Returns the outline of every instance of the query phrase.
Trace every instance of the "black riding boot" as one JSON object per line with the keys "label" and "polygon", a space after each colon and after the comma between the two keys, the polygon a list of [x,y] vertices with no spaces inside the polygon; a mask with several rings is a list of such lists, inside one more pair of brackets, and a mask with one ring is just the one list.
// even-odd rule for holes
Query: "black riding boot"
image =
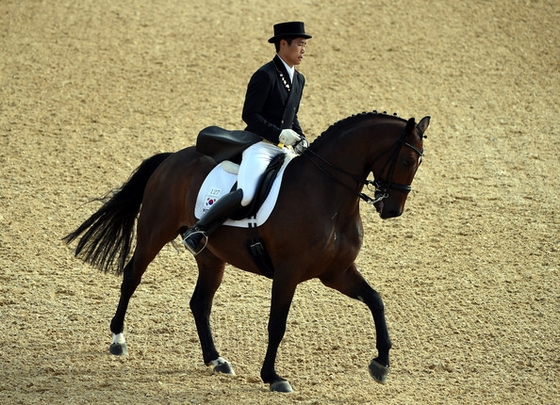
{"label": "black riding boot", "polygon": [[226,221],[231,214],[239,207],[243,196],[243,192],[240,188],[218,199],[194,226],[185,232],[183,242],[186,248],[196,256],[203,249],[197,249],[203,237],[207,237]]}

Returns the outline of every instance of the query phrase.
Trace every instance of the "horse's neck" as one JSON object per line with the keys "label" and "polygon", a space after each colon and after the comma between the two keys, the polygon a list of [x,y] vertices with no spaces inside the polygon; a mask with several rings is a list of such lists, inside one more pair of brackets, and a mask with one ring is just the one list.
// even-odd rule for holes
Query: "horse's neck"
{"label": "horse's neck", "polygon": [[348,131],[330,139],[323,139],[318,148],[312,148],[313,153],[320,158],[314,159],[321,163],[322,167],[329,170],[329,172],[336,173],[335,167],[347,173],[365,178],[368,174],[366,169],[368,157],[368,147],[364,141],[360,141],[358,137],[353,138],[353,131]]}
{"label": "horse's neck", "polygon": [[353,205],[357,204],[357,195],[363,187],[363,182],[368,175],[366,159],[367,151],[352,142],[345,142],[338,139],[334,140],[324,139],[319,147],[312,147],[306,153],[306,158],[301,157],[297,160],[304,166],[298,169],[298,173],[306,173],[307,183],[314,185],[316,192],[335,206],[341,207],[347,204]]}
{"label": "horse's neck", "polygon": [[354,191],[354,198],[362,189],[365,181],[372,170],[376,160],[391,148],[398,140],[402,130],[393,117],[373,116],[373,118],[359,122],[352,126],[348,125],[337,132],[325,133],[319,143],[311,145],[313,164],[319,167],[322,172],[322,176],[326,176],[339,183],[344,183],[347,189],[350,185]]}

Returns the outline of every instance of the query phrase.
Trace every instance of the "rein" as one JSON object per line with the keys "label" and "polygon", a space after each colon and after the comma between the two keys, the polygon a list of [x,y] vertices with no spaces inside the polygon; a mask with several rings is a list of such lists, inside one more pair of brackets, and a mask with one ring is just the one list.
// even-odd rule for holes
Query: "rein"
{"label": "rein", "polygon": [[[397,143],[391,158],[391,162],[389,172],[388,181],[384,181],[376,179],[372,180],[364,179],[357,175],[352,174],[333,164],[312,150],[306,149],[303,155],[307,157],[319,170],[332,180],[341,185],[363,200],[367,203],[372,205],[389,197],[389,190],[393,189],[401,192],[408,193],[411,191],[411,185],[405,185],[391,182],[391,180],[397,161],[398,157],[403,146],[410,147],[421,156],[423,156],[423,151],[408,142],[405,142],[402,136]],[[334,175],[326,170],[317,162],[312,159],[308,154],[312,155],[320,160],[325,164],[338,172],[350,177],[360,184],[364,185],[371,190],[369,186],[374,186],[374,199],[365,193],[357,191],[339,179]],[[393,149],[393,146],[386,151],[382,153],[379,157],[383,156]]]}

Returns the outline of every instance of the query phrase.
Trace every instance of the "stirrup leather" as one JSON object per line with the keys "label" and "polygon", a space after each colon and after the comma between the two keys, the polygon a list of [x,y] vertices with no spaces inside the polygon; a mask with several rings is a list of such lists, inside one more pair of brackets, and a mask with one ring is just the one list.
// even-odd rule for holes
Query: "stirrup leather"
{"label": "stirrup leather", "polygon": [[[183,244],[186,248],[188,250],[195,256],[202,252],[206,247],[208,243],[208,235],[202,230],[195,227],[191,228],[185,232],[183,239]],[[191,236],[198,234],[202,235],[204,242],[201,248],[197,250],[196,249],[191,247],[187,242],[187,241]]]}

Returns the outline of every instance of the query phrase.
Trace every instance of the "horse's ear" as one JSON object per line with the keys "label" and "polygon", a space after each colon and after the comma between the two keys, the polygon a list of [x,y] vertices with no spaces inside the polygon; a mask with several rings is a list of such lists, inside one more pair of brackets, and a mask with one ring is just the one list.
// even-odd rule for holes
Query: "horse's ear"
{"label": "horse's ear", "polygon": [[417,126],[419,130],[422,134],[425,132],[429,125],[430,119],[432,117],[428,116],[423,117]]}
{"label": "horse's ear", "polygon": [[415,118],[410,118],[407,122],[405,130],[406,135],[409,136],[411,135],[415,127],[416,127]]}

